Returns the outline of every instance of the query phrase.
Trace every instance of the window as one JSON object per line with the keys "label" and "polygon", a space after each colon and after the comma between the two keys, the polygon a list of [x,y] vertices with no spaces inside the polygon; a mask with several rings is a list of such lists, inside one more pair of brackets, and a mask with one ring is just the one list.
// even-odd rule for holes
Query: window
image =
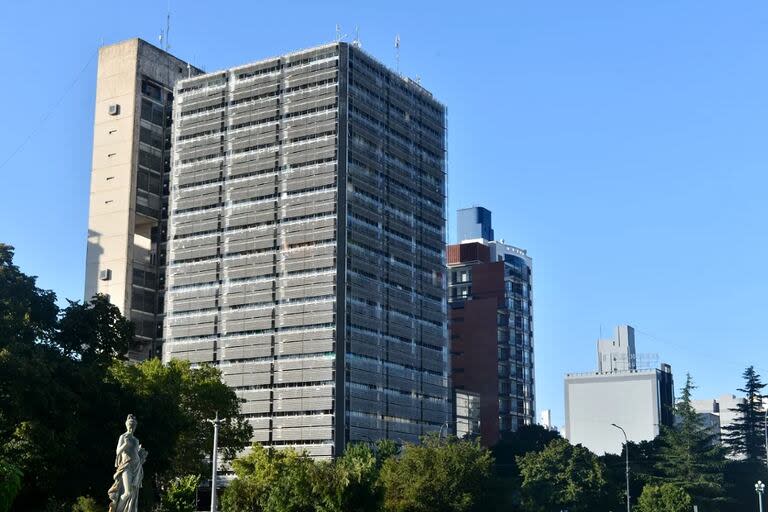
{"label": "window", "polygon": [[162,99],[162,92],[160,87],[146,80],[142,80],[141,90],[144,95],[151,98],[161,101]]}
{"label": "window", "polygon": [[141,103],[141,119],[148,121],[159,126],[163,126],[164,120],[164,112],[162,107],[153,103],[153,102],[143,99]]}

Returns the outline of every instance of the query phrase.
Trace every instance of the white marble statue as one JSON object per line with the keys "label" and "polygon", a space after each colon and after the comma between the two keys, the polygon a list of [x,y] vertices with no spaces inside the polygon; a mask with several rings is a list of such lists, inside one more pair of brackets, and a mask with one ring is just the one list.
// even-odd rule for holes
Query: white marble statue
{"label": "white marble statue", "polygon": [[109,512],[137,512],[139,495],[143,477],[143,466],[148,453],[141,445],[139,441],[134,435],[137,424],[136,418],[130,413],[126,421],[126,432],[121,435],[117,443],[115,465],[116,471],[113,477],[114,481],[108,492],[110,500]]}

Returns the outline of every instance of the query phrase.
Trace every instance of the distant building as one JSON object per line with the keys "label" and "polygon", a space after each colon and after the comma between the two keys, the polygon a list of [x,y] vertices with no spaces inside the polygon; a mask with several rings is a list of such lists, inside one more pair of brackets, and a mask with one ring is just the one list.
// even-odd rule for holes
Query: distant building
{"label": "distant building", "polygon": [[452,378],[455,390],[478,393],[480,402],[480,431],[483,444],[490,446],[496,443],[502,432],[516,431],[520,426],[534,423],[535,413],[531,261],[526,251],[485,237],[493,235],[490,212],[482,207],[459,211],[460,236],[474,237],[448,247],[448,298],[450,309],[451,356]]}
{"label": "distant building", "polygon": [[727,444],[723,438],[727,431],[727,427],[731,426],[735,421],[738,416],[737,407],[746,400],[731,394],[726,394],[716,399],[712,399],[692,400],[692,405],[698,416],[703,426],[707,427],[710,432],[716,436],[718,441],[722,443]]}
{"label": "distant building", "polygon": [[557,430],[557,428],[552,425],[552,411],[549,409],[545,409],[539,412],[539,425],[549,430]]}
{"label": "distant building", "polygon": [[602,339],[598,340],[598,372],[604,372],[625,371],[637,369],[637,360],[635,348],[635,341],[634,330],[631,326],[625,325],[621,325],[616,327],[616,335],[615,339]]}
{"label": "distant building", "polygon": [[482,207],[470,207],[472,208],[458,209],[457,215],[458,241],[469,240],[482,239],[490,241],[494,240],[494,233],[492,227],[492,215],[490,211]]}
{"label": "distant building", "polygon": [[620,425],[626,432],[629,440],[636,442],[652,440],[660,433],[660,425],[673,425],[674,384],[670,365],[662,364],[659,369],[647,369],[637,368],[633,329],[629,326],[619,326],[615,340],[599,340],[598,345],[598,366],[603,369],[595,372],[567,374],[565,380],[565,409],[567,438],[574,444],[581,444],[599,455],[606,453],[621,453],[624,437],[612,424]]}

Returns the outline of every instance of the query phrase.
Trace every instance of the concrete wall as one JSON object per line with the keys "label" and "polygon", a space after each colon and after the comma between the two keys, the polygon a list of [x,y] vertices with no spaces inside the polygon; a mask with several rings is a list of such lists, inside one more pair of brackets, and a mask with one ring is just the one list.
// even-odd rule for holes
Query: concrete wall
{"label": "concrete wall", "polygon": [[[98,63],[90,198],[86,266],[85,298],[88,299],[97,293],[109,294],[113,304],[117,305],[125,315],[129,313],[128,303],[130,294],[129,262],[131,258],[133,210],[133,185],[135,181],[134,153],[137,106],[137,72],[139,41],[135,39],[100,49]],[[110,280],[99,280],[99,270],[110,270],[111,276]],[[109,114],[109,105],[119,105],[120,113],[115,116]]]}
{"label": "concrete wall", "polygon": [[[136,340],[129,355],[136,360],[158,355],[161,338],[162,315],[160,295],[163,287],[165,220],[161,210],[167,197],[162,185],[169,169],[169,159],[165,143],[169,138],[169,120],[172,97],[171,91],[176,81],[183,76],[197,73],[198,69],[139,39],[133,39],[100,48],[97,78],[86,269],[85,300],[97,293],[106,294],[136,326]],[[146,101],[152,103],[159,114],[153,122],[142,115]],[[151,83],[158,93],[156,98],[142,92],[142,82]],[[152,175],[154,185],[151,191],[140,177]],[[106,279],[99,278],[100,271],[110,271]],[[116,116],[110,113],[110,105],[118,109]],[[148,163],[147,155],[151,155],[152,164]],[[142,278],[135,281],[135,272]]]}
{"label": "concrete wall", "polygon": [[635,442],[651,440],[659,434],[660,411],[658,379],[656,370],[625,373],[570,375],[565,378],[565,409],[567,438],[574,444],[581,444],[599,455],[606,453],[621,453],[624,440],[622,433],[610,424],[614,423],[624,428],[630,440]]}

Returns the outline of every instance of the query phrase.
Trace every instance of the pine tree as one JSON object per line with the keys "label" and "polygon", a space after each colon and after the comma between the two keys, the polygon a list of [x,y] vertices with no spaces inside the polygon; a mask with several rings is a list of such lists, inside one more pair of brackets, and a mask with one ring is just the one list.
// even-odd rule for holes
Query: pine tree
{"label": "pine tree", "polygon": [[658,479],[665,483],[669,483],[685,490],[693,499],[695,504],[712,504],[722,501],[725,493],[724,485],[725,449],[720,446],[715,435],[703,426],[691,403],[694,384],[689,373],[684,386],[681,391],[681,398],[675,407],[676,422],[674,427],[662,427],[662,431],[656,468]]}
{"label": "pine tree", "polygon": [[730,411],[737,413],[736,418],[731,425],[723,427],[723,439],[730,452],[734,455],[742,457],[750,461],[765,461],[766,452],[764,432],[765,426],[765,419],[762,401],[763,396],[761,392],[766,385],[762,383],[760,375],[755,371],[754,366],[749,366],[743,373],[745,385],[737,390],[744,394],[745,400],[737,405],[738,406]]}

